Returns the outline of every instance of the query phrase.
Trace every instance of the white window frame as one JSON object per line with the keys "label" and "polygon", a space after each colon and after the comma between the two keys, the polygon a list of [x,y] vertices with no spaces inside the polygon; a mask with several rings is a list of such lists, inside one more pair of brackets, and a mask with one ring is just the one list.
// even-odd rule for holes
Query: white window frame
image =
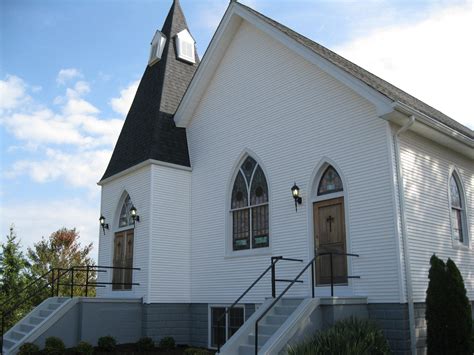
{"label": "white window frame", "polygon": [[[469,224],[467,220],[468,212],[468,207],[466,203],[465,192],[462,179],[458,169],[454,167],[450,169],[450,172],[448,176],[448,182],[447,187],[448,195],[449,217],[450,228],[451,236],[452,243],[454,248],[459,249],[470,249],[470,237]],[[452,212],[453,209],[457,209],[461,211],[461,219],[463,236],[463,240],[462,242],[454,236],[454,222]],[[461,202],[461,209],[456,208],[451,205],[451,187],[450,189],[451,178],[455,179],[459,193]]]}
{"label": "white window frame", "polygon": [[[217,347],[213,346],[212,345],[212,309],[215,308],[229,308],[231,304],[209,304],[208,307],[208,348],[211,349],[217,349]],[[228,312],[225,317],[225,334],[226,342],[228,341],[229,337],[228,329],[229,327],[229,322],[230,312]],[[246,320],[246,312],[245,305],[243,304],[238,304],[233,307],[233,309],[237,308],[241,308],[243,311],[243,322],[242,327]],[[222,348],[224,344],[220,344]]]}
{"label": "white window frame", "polygon": [[[196,60],[195,59],[195,42],[193,38],[187,29],[183,30],[177,34],[175,39],[176,43],[177,57],[182,60],[192,64],[195,64]],[[190,45],[191,49],[192,55],[190,56],[185,53],[184,46],[185,44]]]}

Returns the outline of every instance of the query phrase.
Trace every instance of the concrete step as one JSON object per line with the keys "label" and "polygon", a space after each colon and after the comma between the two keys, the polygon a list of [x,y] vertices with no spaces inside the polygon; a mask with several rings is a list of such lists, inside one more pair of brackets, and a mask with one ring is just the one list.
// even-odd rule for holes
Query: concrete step
{"label": "concrete step", "polygon": [[26,337],[26,333],[24,333],[20,331],[14,330],[16,331],[11,331],[9,334],[9,339],[15,341],[21,340],[25,335]]}
{"label": "concrete step", "polygon": [[[242,345],[240,346],[239,347],[239,355],[254,355],[255,353],[255,347],[251,345]],[[261,347],[259,346],[258,350],[260,350]]]}
{"label": "concrete step", "polygon": [[[259,339],[258,343],[259,347],[263,346],[271,337],[270,335],[259,335]],[[254,347],[255,341],[255,334],[254,336],[253,334],[248,336],[248,345],[250,345]]]}
{"label": "concrete step", "polygon": [[287,306],[294,307],[296,308],[302,301],[302,299],[290,298],[282,298],[277,306]]}
{"label": "concrete step", "polygon": [[288,315],[269,315],[265,317],[264,324],[273,325],[281,325],[288,319]]}
{"label": "concrete step", "polygon": [[3,346],[5,349],[9,349],[14,345],[17,343],[13,341],[8,339],[4,338],[3,342]]}
{"label": "concrete step", "polygon": [[39,316],[45,318],[49,317],[53,312],[52,310],[44,310],[44,309],[39,311]]}
{"label": "concrete step", "polygon": [[35,326],[44,321],[45,317],[33,316],[32,316],[27,319],[28,323],[34,326]]}
{"label": "concrete step", "polygon": [[280,326],[281,325],[273,325],[263,324],[259,324],[259,330],[258,328],[259,334],[260,335],[267,335],[271,336],[272,335],[277,331]]}
{"label": "concrete step", "polygon": [[28,333],[34,329],[35,327],[32,325],[26,323],[22,323],[21,325],[20,323],[19,330],[23,332]]}
{"label": "concrete step", "polygon": [[55,302],[48,304],[47,309],[48,310],[53,310],[53,311],[57,309],[62,303],[56,302]]}
{"label": "concrete step", "polygon": [[288,316],[294,312],[296,310],[297,306],[275,306],[273,313],[277,315],[284,315]]}

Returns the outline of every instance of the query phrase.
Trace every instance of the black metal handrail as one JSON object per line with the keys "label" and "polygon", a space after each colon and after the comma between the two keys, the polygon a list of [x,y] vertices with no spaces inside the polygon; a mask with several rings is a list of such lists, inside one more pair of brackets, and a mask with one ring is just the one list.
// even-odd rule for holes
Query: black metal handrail
{"label": "black metal handrail", "polygon": [[[324,253],[320,253],[315,255],[293,280],[279,280],[285,282],[290,281],[290,283],[284,290],[270,305],[260,316],[255,323],[255,355],[258,355],[258,324],[268,313],[282,298],[294,284],[302,282],[299,279],[308,269],[311,265],[312,293],[312,298],[316,297],[314,291],[315,262],[318,257],[326,255],[330,255],[330,259],[331,267],[330,265],[331,288],[331,296],[333,297],[334,280],[333,279],[333,261],[332,254],[349,256],[358,257],[360,256],[357,254],[344,253],[334,252],[326,252]],[[275,287],[274,283],[278,280],[272,278],[272,289],[276,288]],[[347,276],[347,278],[361,278],[358,276]]]}
{"label": "black metal handrail", "polygon": [[[91,273],[96,273],[107,272],[106,269],[116,270],[115,269],[140,271],[140,268],[134,268],[107,266],[85,265],[87,266],[74,266],[70,268],[52,268],[48,271],[31,282],[18,292],[21,294],[31,289],[42,280],[47,282],[34,291],[34,293],[22,298],[12,306],[5,310],[5,306],[14,299],[18,298],[18,294],[8,299],[1,304],[1,322],[0,345],[0,352],[3,351],[3,339],[5,327],[5,319],[21,306],[25,304],[41,293],[45,289],[51,287],[51,297],[59,296],[60,292],[60,286],[68,286],[70,291],[69,297],[74,297],[74,287],[83,287],[85,291],[85,296],[88,296],[89,287],[106,287],[106,285],[139,286],[139,283],[102,282],[93,281],[89,281]],[[85,284],[74,282],[75,276],[78,272],[86,272],[86,279]],[[65,277],[69,273],[70,275],[68,283],[62,283],[61,279]]]}
{"label": "black metal handrail", "polygon": [[304,261],[299,259],[286,258],[282,256],[271,257],[271,263],[259,276],[237,299],[231,306],[225,308],[225,312],[218,318],[217,323],[217,351],[219,354],[221,343],[220,345],[219,331],[221,322],[227,315],[240,301],[271,269],[272,287],[272,295],[276,294],[275,293],[275,286],[274,288],[275,280],[275,264],[279,261]]}

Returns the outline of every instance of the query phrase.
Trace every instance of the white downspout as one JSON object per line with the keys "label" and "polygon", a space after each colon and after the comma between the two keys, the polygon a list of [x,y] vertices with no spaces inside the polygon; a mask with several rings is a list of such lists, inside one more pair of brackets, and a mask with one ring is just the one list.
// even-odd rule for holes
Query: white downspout
{"label": "white downspout", "polygon": [[411,350],[412,354],[416,354],[416,340],[415,317],[411,271],[410,254],[405,213],[405,198],[402,166],[401,164],[400,157],[399,136],[410,128],[415,123],[415,117],[412,115],[407,123],[406,123],[394,134],[395,154],[398,189],[401,224],[401,230],[404,253],[405,275],[409,319],[410,337]]}

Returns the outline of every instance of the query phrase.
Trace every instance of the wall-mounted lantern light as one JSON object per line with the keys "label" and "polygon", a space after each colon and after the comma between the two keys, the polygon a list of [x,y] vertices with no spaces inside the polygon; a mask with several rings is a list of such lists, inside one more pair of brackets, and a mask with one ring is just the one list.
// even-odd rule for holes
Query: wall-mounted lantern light
{"label": "wall-mounted lantern light", "polygon": [[133,220],[134,224],[136,223],[134,222],[139,222],[140,220],[139,215],[137,213],[137,209],[132,205],[132,206],[130,210],[130,214]]}
{"label": "wall-mounted lantern light", "polygon": [[109,229],[109,225],[106,223],[105,222],[106,220],[104,216],[102,214],[99,219],[100,225],[102,227],[104,235],[105,233],[105,229]]}
{"label": "wall-mounted lantern light", "polygon": [[296,185],[296,181],[291,189],[292,195],[295,201],[295,208],[297,212],[297,206],[298,204],[302,204],[302,199],[300,196],[300,190],[298,186]]}

